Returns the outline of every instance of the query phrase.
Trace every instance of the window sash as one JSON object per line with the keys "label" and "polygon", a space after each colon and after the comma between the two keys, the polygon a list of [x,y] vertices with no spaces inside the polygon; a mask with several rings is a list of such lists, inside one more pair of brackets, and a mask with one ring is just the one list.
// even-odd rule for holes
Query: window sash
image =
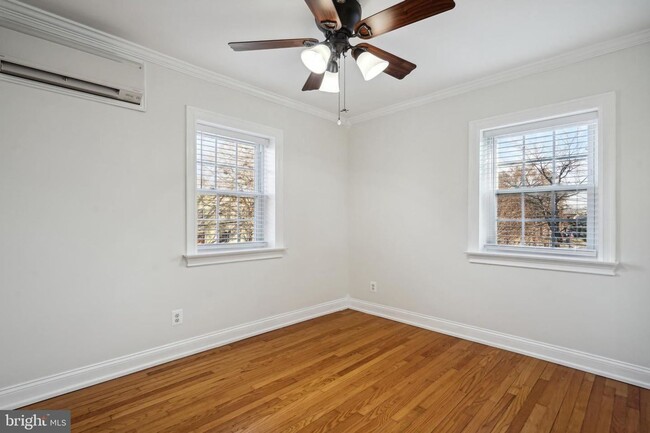
{"label": "window sash", "polygon": [[[479,162],[481,170],[480,178],[481,200],[484,214],[491,220],[483,248],[490,250],[544,254],[575,255],[596,256],[598,246],[596,236],[596,178],[595,174],[597,133],[598,129],[598,112],[590,112],[556,118],[539,122],[530,122],[508,127],[483,130]],[[526,244],[526,223],[564,223],[568,228],[572,222],[577,228],[580,223],[577,219],[552,217],[548,218],[526,218],[525,194],[551,194],[553,207],[552,212],[556,215],[555,206],[556,201],[555,194],[563,191],[581,191],[587,193],[587,222],[586,245],[573,248],[556,244],[559,227],[549,226],[550,235],[548,241],[543,238],[542,242],[549,242],[558,246],[538,246]],[[549,134],[542,142],[543,146],[552,146],[552,156],[545,158],[543,162],[552,163],[552,183],[544,185],[525,186],[526,164],[539,163],[538,159],[527,159],[525,137],[544,131]],[[521,166],[521,185],[507,188],[499,187],[499,171],[508,164],[500,164],[497,141],[505,138],[522,136],[521,149],[522,154],[510,164],[515,167]],[[559,130],[578,126],[587,126],[586,136],[587,144],[586,154],[558,157],[556,150],[557,142],[555,133]],[[572,158],[586,158],[587,164],[586,182],[570,184],[558,184],[556,176],[556,162]],[[517,218],[500,218],[498,214],[498,196],[506,197],[515,194],[521,195],[521,216]],[[504,244],[498,243],[498,224],[504,222],[521,223],[518,234],[520,245]],[[513,144],[514,152],[518,151],[518,144]],[[569,236],[574,236],[576,232],[571,232]],[[553,140],[547,141],[550,136]]]}
{"label": "window sash", "polygon": [[[196,198],[195,203],[196,235],[194,241],[197,249],[201,251],[238,248],[254,248],[267,246],[264,230],[265,222],[266,203],[268,196],[265,192],[264,174],[265,170],[264,145],[268,143],[268,139],[258,137],[235,131],[226,130],[198,122],[196,126],[196,139],[195,143],[196,151],[195,165],[197,170],[195,189]],[[219,197],[237,197],[237,218],[220,218]],[[199,209],[198,200],[199,196],[215,196],[214,218],[199,218],[198,213]],[[240,145],[250,146],[254,147],[254,168],[250,169],[239,165],[239,157]],[[219,149],[219,141],[226,141],[234,143],[234,163],[228,163],[220,162]],[[245,191],[239,190],[240,184],[239,173],[242,169],[254,172],[254,191]],[[253,218],[240,218],[239,198],[255,198],[255,208],[253,212]],[[233,169],[233,189],[225,188],[219,188],[219,169],[224,167]],[[214,149],[211,160],[206,164],[202,158],[203,154],[202,150],[204,134],[212,137]],[[210,168],[214,173],[214,188],[201,188],[198,184],[203,185],[202,170],[204,166]],[[199,238],[202,234],[200,230],[202,223],[213,225],[211,238],[215,241],[208,243],[200,243]],[[234,226],[236,241],[232,242],[222,242],[222,225]],[[253,240],[241,240],[241,228],[243,223],[252,223],[253,233]]]}

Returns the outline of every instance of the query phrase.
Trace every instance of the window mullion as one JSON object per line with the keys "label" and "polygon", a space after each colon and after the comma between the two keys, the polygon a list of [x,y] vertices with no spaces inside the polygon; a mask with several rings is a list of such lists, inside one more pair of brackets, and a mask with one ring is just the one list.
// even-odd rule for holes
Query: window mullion
{"label": "window mullion", "polygon": [[524,193],[520,194],[521,217],[521,229],[520,244],[521,246],[525,246],[525,223],[526,219],[525,210],[525,202]]}
{"label": "window mullion", "polygon": [[556,132],[557,131],[553,130],[552,147],[552,177],[551,175],[552,182],[550,182],[554,185],[558,183],[558,179],[556,177],[557,169],[556,162],[557,164],[556,145]]}

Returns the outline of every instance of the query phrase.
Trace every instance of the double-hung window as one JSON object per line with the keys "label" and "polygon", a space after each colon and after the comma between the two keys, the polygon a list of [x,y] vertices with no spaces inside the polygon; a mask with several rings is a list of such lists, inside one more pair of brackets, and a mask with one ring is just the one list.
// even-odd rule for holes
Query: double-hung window
{"label": "double-hung window", "polygon": [[264,186],[264,149],[267,144],[267,139],[218,128],[208,124],[198,123],[196,133],[196,152],[197,226],[196,241],[199,249],[207,249],[217,247],[243,247],[266,246],[264,234],[264,211],[266,198]]}
{"label": "double-hung window", "polygon": [[614,174],[612,121],[613,95],[604,95],[532,111],[475,122],[471,125],[470,156],[472,161],[470,187],[470,245],[468,253],[472,262],[610,274],[615,271],[613,229],[615,210],[611,178]]}
{"label": "double-hung window", "polygon": [[186,257],[189,266],[279,257],[282,249],[279,223],[279,158],[281,132],[270,128],[188,107],[188,128],[187,233],[188,241]]}

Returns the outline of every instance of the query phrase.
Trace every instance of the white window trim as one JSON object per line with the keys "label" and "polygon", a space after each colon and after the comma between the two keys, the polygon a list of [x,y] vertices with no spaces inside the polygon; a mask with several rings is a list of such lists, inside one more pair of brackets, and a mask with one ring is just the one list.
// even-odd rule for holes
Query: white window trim
{"label": "white window trim", "polygon": [[[469,148],[468,247],[466,254],[470,263],[475,263],[607,275],[616,275],[616,268],[618,264],[616,260],[616,208],[616,96],[613,92],[593,96],[470,122],[469,127]],[[518,125],[538,121],[594,111],[598,111],[598,135],[596,172],[597,178],[597,194],[599,198],[596,213],[598,224],[598,248],[596,257],[561,256],[557,254],[531,253],[505,251],[484,248],[487,229],[481,214],[480,197],[480,148],[482,135],[487,130]]]}
{"label": "white window trim", "polygon": [[[200,266],[247,261],[280,258],[284,256],[286,250],[283,240],[283,185],[282,172],[283,150],[283,131],[278,129],[200,109],[195,107],[187,106],[186,111],[186,250],[184,257],[188,267]],[[273,196],[269,198],[273,203],[269,224],[272,224],[272,237],[263,248],[240,246],[210,250],[198,248],[196,241],[196,127],[197,121],[211,124],[219,128],[257,136],[267,139],[275,154],[274,192]]]}

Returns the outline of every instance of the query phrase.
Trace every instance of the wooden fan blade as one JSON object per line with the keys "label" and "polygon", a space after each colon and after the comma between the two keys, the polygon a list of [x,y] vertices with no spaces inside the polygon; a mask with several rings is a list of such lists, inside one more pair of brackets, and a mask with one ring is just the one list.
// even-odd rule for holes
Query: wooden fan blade
{"label": "wooden fan blade", "polygon": [[320,87],[324,78],[324,72],[323,74],[319,74],[311,73],[304,85],[301,91],[305,91],[318,90]]}
{"label": "wooden fan blade", "polygon": [[340,29],[342,25],[336,9],[332,0],[304,0],[316,19],[316,23],[322,28],[326,30],[336,30]]}
{"label": "wooden fan blade", "polygon": [[318,39],[308,38],[301,39],[292,39],[270,40],[256,41],[234,42],[230,42],[228,45],[235,51],[241,51],[260,50],[284,48],[305,47],[312,46],[319,43]]}
{"label": "wooden fan blade", "polygon": [[360,21],[355,27],[355,32],[361,39],[369,39],[438,14],[452,9],[456,6],[453,0],[406,0]]}
{"label": "wooden fan blade", "polygon": [[352,54],[355,59],[364,51],[367,51],[381,59],[389,62],[389,66],[383,72],[401,80],[416,68],[416,65],[410,62],[367,43],[363,43],[358,45],[352,50]]}

